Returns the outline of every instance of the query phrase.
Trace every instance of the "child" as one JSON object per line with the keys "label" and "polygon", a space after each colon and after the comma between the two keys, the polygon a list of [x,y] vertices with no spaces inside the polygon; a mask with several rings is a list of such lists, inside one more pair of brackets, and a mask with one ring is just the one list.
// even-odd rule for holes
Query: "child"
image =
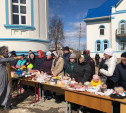
{"label": "child", "polygon": [[92,78],[91,83],[93,87],[97,87],[97,85],[102,85],[101,82],[101,81],[98,75],[96,74],[94,75],[93,76],[93,80]]}

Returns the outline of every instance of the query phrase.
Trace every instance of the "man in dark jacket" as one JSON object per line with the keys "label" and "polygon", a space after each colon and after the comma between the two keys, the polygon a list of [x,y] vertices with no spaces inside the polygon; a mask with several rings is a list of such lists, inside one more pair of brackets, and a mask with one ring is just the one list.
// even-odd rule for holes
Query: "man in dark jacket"
{"label": "man in dark jacket", "polygon": [[[66,65],[67,65],[67,63],[69,62],[69,58],[70,58],[71,52],[69,51],[69,47],[66,46],[64,49],[63,59],[64,59],[64,70],[66,69]],[[65,71],[64,71],[65,72]]]}
{"label": "man in dark jacket", "polygon": [[125,52],[121,54],[121,61],[118,65],[117,63],[113,76],[109,79],[116,85],[121,86],[126,90],[126,52]]}

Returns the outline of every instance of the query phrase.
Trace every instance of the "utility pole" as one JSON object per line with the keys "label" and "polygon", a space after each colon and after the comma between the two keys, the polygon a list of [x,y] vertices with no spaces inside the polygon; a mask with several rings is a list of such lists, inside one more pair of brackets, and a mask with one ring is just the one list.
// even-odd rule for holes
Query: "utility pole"
{"label": "utility pole", "polygon": [[81,24],[80,22],[80,27],[79,38],[79,53],[80,51],[80,44],[81,32]]}

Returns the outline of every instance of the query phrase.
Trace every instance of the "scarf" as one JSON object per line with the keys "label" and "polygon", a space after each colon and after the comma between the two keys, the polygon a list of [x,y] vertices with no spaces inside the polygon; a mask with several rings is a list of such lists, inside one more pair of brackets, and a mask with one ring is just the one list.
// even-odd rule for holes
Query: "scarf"
{"label": "scarf", "polygon": [[38,56],[38,58],[43,58],[44,56],[43,51],[42,50],[38,50],[39,53],[40,51],[41,56]]}

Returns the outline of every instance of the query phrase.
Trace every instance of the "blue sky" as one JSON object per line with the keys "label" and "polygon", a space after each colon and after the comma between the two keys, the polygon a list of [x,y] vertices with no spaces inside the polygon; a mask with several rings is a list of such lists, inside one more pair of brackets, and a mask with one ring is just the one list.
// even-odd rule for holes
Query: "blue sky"
{"label": "blue sky", "polygon": [[81,22],[81,27],[82,31],[81,36],[81,50],[85,49],[86,41],[86,25],[83,20],[86,16],[88,11],[88,9],[99,7],[100,5],[106,1],[107,0],[48,0],[49,2],[49,21],[52,16],[56,15],[62,19],[64,23],[64,28],[65,42],[64,46],[69,46],[75,49],[78,49],[78,42],[79,44],[78,40],[80,28],[80,24]]}

